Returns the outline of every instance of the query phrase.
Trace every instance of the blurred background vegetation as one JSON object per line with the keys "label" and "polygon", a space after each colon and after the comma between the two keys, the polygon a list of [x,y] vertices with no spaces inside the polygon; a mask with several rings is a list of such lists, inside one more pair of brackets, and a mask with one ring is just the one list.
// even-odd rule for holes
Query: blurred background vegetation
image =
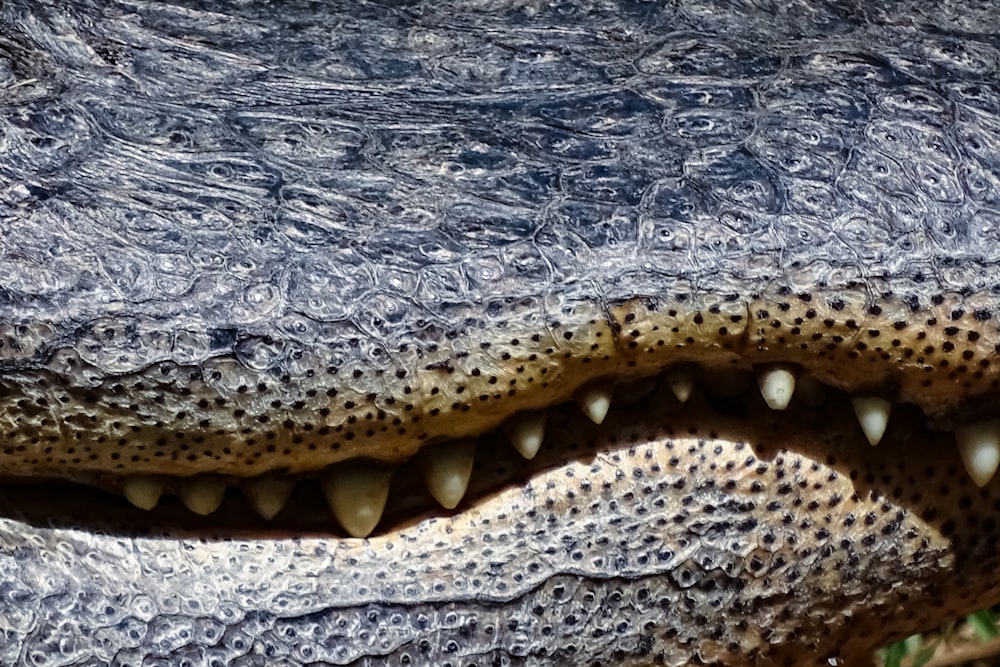
{"label": "blurred background vegetation", "polygon": [[879,651],[876,664],[886,667],[1000,667],[1000,629],[997,624],[997,608],[977,612],[960,621],[951,623],[931,633],[916,635],[895,643]]}

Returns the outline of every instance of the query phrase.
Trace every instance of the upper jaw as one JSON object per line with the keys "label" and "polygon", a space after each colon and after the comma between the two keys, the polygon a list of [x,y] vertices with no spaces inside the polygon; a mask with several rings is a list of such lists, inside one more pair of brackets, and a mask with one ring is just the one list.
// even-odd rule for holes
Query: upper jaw
{"label": "upper jaw", "polygon": [[[472,507],[495,485],[525,479],[554,453],[529,462],[552,448],[562,451],[563,443],[554,442],[546,424],[553,406],[542,407],[495,415],[501,425],[470,436],[435,435],[405,462],[395,459],[380,461],[361,450],[361,455],[325,464],[314,462],[300,470],[273,470],[254,476],[197,471],[192,475],[129,470],[113,475],[92,474],[81,480],[123,493],[134,505],[144,509],[156,508],[162,494],[176,495],[196,515],[213,515],[224,502],[227,486],[241,486],[246,503],[268,522],[285,511],[278,525],[290,528],[286,506],[294,494],[316,500],[317,491],[296,491],[297,481],[313,477],[345,533],[360,538],[393,526],[440,505],[447,509]],[[620,362],[628,371],[616,377],[602,373],[576,386],[569,395],[582,416],[598,425],[619,411],[663,410],[665,399],[678,408],[696,396],[707,395],[726,411],[749,400],[753,411],[774,413],[769,422],[786,418],[789,430],[803,429],[802,411],[816,410],[834,397],[851,406],[854,422],[830,425],[845,438],[862,438],[876,446],[903,423],[916,419],[931,429],[942,430],[919,404],[900,400],[907,368],[898,369],[896,391],[880,390],[885,384],[870,384],[844,392],[832,384],[838,374],[820,375],[815,369],[830,368],[779,361],[746,363],[748,335],[741,333],[735,338],[700,347],[728,364],[698,363],[691,351],[700,349],[687,335],[672,351],[686,361],[671,363],[657,375],[648,375],[652,366],[646,357],[644,366]],[[982,488],[991,480],[1000,462],[1000,421],[982,418],[958,423],[952,440],[973,482]],[[651,310],[644,317],[626,316],[627,326],[614,329],[616,343],[608,349],[631,351],[633,360],[656,354],[665,345],[631,346],[622,341],[646,341],[641,329],[656,333],[663,327],[648,321]],[[478,461],[495,461],[500,456],[523,460],[499,477],[477,477]],[[710,308],[689,318],[704,330],[726,315]],[[772,318],[757,327],[760,336],[778,328]],[[874,320],[868,319],[865,340],[877,339]],[[847,342],[847,350],[837,352],[848,357],[859,348]],[[807,330],[794,335],[809,337],[806,318],[797,325]],[[965,406],[957,402],[944,416],[955,414]],[[827,317],[822,329],[840,331]],[[756,349],[766,359],[776,358],[763,347]],[[902,336],[906,327],[893,326],[893,336]],[[557,359],[571,365],[570,358],[563,355]],[[221,517],[232,517],[231,507]],[[778,312],[792,311],[777,305]]]}
{"label": "upper jaw", "polygon": [[[17,81],[7,89],[23,120],[5,127],[19,181],[5,193],[0,212],[18,246],[4,257],[13,279],[4,282],[0,427],[8,440],[0,465],[13,476],[99,477],[107,485],[128,474],[258,476],[278,470],[298,475],[358,457],[398,464],[429,444],[488,433],[518,413],[549,408],[596,382],[650,376],[687,362],[711,369],[789,364],[843,391],[917,405],[943,429],[989,418],[997,403],[997,306],[990,251],[979,236],[997,227],[988,190],[956,187],[982,181],[996,157],[981,72],[946,66],[947,86],[913,76],[931,54],[947,53],[937,29],[867,15],[830,32],[844,17],[818,5],[815,26],[736,8],[700,13],[661,3],[640,16],[629,12],[552,13],[526,34],[517,9],[486,28],[475,15],[361,10],[289,4],[278,18],[253,5],[216,12],[203,33],[194,10],[164,4],[148,14],[111,2],[94,21],[83,3],[68,11],[37,2],[9,15]],[[321,50],[295,27],[324,21],[342,26],[359,53]],[[348,77],[339,56],[409,64],[398,71]],[[598,77],[555,81],[548,67],[526,67],[522,58],[537,51],[561,71]],[[948,4],[939,20],[966,26],[970,13]],[[871,58],[872,37],[893,46],[891,59]],[[487,61],[502,86],[473,76]],[[964,32],[969,44],[988,43],[992,35]],[[231,41],[222,25],[257,38]],[[325,53],[327,69],[302,65]]]}

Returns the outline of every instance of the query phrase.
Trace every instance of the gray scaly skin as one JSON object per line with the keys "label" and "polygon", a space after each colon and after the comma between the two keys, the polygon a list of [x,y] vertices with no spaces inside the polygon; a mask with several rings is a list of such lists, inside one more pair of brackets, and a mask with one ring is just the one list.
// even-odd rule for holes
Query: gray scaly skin
{"label": "gray scaly skin", "polygon": [[[47,665],[260,664],[825,664],[858,661],[883,642],[999,600],[995,483],[978,490],[966,474],[948,429],[993,417],[998,403],[1000,179],[1000,12],[989,3],[775,3],[533,2],[275,3],[8,2],[0,8],[0,467],[9,480],[48,483],[8,488],[0,499],[0,662]],[[368,540],[346,538],[315,501],[267,525],[246,517],[233,493],[219,514],[199,520],[170,499],[147,517],[104,493],[58,484],[67,479],[117,492],[132,475],[162,476],[171,495],[194,475],[233,486],[264,473],[310,479],[354,458],[397,466],[387,517]],[[683,407],[664,389],[629,382],[682,369],[757,371],[781,363],[833,387],[825,402],[794,401],[787,412],[771,412],[758,397],[695,397]],[[452,514],[430,508],[407,459],[456,438],[483,435],[467,500]],[[531,463],[520,460],[496,429],[514,414],[549,410],[545,445]],[[882,396],[898,404],[886,439],[874,450],[863,440],[844,394]],[[619,385],[608,419],[599,428],[560,404],[592,387]]]}

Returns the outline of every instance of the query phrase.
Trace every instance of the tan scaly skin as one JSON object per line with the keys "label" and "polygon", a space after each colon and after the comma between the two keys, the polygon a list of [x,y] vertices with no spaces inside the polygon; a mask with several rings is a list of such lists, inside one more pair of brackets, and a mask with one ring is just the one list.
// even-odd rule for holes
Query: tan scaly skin
{"label": "tan scaly skin", "polygon": [[[946,1],[930,11],[897,3],[849,11],[817,2],[776,13],[748,4],[599,2],[562,6],[527,2],[406,4],[220,2],[211,12],[179,3],[11,2],[0,5],[0,463],[8,482],[0,497],[0,664],[642,664],[796,665],[861,664],[876,646],[999,601],[995,459],[1000,449],[1000,305],[996,250],[1000,121],[995,83],[999,10]],[[892,408],[884,434],[869,424],[876,405]]]}

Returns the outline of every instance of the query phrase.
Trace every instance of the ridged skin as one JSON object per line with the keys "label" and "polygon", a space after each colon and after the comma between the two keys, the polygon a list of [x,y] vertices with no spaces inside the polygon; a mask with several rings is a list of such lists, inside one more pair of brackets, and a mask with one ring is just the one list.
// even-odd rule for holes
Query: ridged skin
{"label": "ridged skin", "polygon": [[[995,12],[947,3],[925,19],[917,7],[792,6],[777,15],[749,6],[631,4],[455,6],[416,3],[400,7],[253,3],[215,4],[213,13],[173,4],[7,3],[3,11],[6,84],[2,260],[0,428],[7,436],[0,463],[13,474],[71,476],[79,471],[259,474],[274,468],[305,472],[350,457],[404,460],[430,439],[479,434],[517,410],[550,406],[593,377],[651,373],[685,358],[711,364],[799,361],[836,387],[875,386],[946,421],[954,418],[958,365],[971,417],[995,410],[1000,365],[993,363],[997,311],[997,124]],[[855,336],[882,331],[881,350],[854,348]],[[953,323],[959,340],[950,355],[939,339]],[[924,365],[951,367],[928,376]]]}
{"label": "ridged skin", "polygon": [[[549,408],[594,379],[651,375],[680,362],[744,368],[772,361],[795,362],[836,388],[915,403],[940,427],[993,415],[998,404],[1000,177],[1000,12],[990,3],[643,3],[210,3],[8,2],[0,8],[0,466],[8,477],[80,479],[110,488],[132,473],[255,475],[274,470],[307,474],[358,456],[400,463],[428,442],[487,432],[521,409]],[[741,421],[737,430],[714,433],[716,412],[692,407],[689,431],[655,404],[591,437],[592,455],[568,447],[587,438],[583,422],[566,417],[549,436],[550,465],[526,470],[519,486],[480,495],[451,518],[396,527],[369,542],[263,534],[235,542],[140,534],[126,517],[49,527],[13,492],[4,521],[5,661],[53,664],[58,633],[65,664],[175,664],[179,658],[235,664],[398,662],[445,664],[440,652],[467,655],[454,664],[626,662],[800,664],[861,655],[885,639],[995,599],[995,520],[965,517],[972,502],[992,508],[994,490],[972,491],[948,437],[915,431],[906,460],[862,446],[839,402],[826,413]],[[747,574],[767,525],[793,540],[781,565],[768,550],[762,578]],[[760,490],[720,463],[740,460],[740,444],[764,447]],[[635,476],[632,460],[648,451],[655,467]],[[803,485],[789,495],[778,490],[788,474]]]}

